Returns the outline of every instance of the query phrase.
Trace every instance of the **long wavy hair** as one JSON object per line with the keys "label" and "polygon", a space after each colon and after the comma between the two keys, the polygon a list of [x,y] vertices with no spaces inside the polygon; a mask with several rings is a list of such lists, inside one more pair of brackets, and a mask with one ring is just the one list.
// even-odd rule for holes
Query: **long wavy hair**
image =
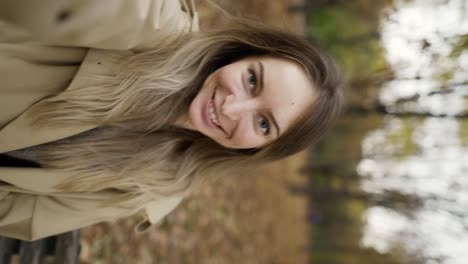
{"label": "long wavy hair", "polygon": [[[226,29],[210,32],[185,33],[165,39],[152,48],[139,52],[118,52],[104,51],[114,66],[106,75],[95,74],[86,76],[96,84],[67,90],[53,97],[46,99],[35,105],[32,117],[35,125],[59,126],[92,125],[96,128],[69,138],[29,148],[17,155],[36,161],[43,167],[66,170],[77,176],[58,187],[65,191],[82,192],[93,192],[109,188],[121,190],[131,194],[168,195],[187,191],[207,176],[222,172],[231,173],[242,167],[283,158],[304,149],[317,141],[337,118],[342,106],[341,78],[333,60],[315,44],[298,36],[280,31],[255,23],[238,22]],[[300,65],[315,86],[317,97],[309,111],[298,117],[292,127],[269,145],[256,149],[228,149],[199,133],[172,126],[179,116],[187,112],[191,102],[208,76],[220,67],[250,56],[270,56],[287,59]]]}

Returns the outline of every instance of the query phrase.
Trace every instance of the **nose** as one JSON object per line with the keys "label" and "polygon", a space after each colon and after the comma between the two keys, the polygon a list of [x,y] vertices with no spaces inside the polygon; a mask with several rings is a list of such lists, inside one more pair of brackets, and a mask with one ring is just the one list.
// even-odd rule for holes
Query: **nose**
{"label": "nose", "polygon": [[258,107],[258,103],[256,99],[254,98],[244,98],[240,99],[235,97],[235,95],[228,95],[225,100],[221,108],[221,112],[225,115],[232,120],[237,121],[241,118],[241,116],[247,113],[255,111]]}

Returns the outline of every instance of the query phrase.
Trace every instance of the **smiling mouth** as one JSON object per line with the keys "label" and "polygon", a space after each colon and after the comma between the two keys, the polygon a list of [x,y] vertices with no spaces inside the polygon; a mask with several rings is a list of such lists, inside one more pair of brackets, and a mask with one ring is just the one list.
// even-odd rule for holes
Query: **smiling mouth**
{"label": "smiling mouth", "polygon": [[218,116],[216,112],[215,103],[214,105],[214,100],[216,92],[216,89],[215,89],[209,103],[209,117],[212,123],[214,124],[221,130],[225,133],[226,133],[222,127],[221,127]]}
{"label": "smiling mouth", "polygon": [[209,115],[212,122],[219,127],[220,125],[219,121],[214,108],[214,104],[213,100],[211,100],[209,106]]}

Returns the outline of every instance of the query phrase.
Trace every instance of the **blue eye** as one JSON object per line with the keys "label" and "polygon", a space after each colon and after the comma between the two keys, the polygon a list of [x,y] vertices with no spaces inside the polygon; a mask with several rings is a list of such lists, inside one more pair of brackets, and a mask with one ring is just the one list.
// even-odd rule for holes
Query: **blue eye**
{"label": "blue eye", "polygon": [[248,84],[251,89],[252,89],[256,86],[257,82],[257,78],[256,78],[255,74],[249,71],[248,78]]}
{"label": "blue eye", "polygon": [[261,130],[264,135],[268,135],[270,132],[270,125],[267,119],[263,117],[260,117],[258,121],[259,126]]}

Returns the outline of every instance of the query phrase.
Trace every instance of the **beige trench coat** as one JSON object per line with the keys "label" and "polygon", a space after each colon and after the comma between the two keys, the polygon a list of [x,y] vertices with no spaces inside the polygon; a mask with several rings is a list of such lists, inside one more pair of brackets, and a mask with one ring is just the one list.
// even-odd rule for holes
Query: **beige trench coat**
{"label": "beige trench coat", "polygon": [[[198,18],[191,1],[181,0],[48,0],[44,1],[30,0],[0,0],[0,153],[28,147],[68,137],[93,128],[80,126],[57,129],[46,128],[32,129],[25,116],[30,106],[47,97],[52,96],[64,90],[88,84],[89,80],[80,77],[89,72],[106,72],[106,52],[125,50],[143,49],[170,34],[177,32],[198,30]],[[144,231],[174,209],[182,199],[182,195],[176,195],[151,201],[136,208],[127,208],[116,206],[102,207],[98,204],[115,196],[114,191],[103,191],[95,193],[63,193],[53,187],[73,176],[63,172],[39,168],[0,167],[0,235],[14,237],[25,240],[33,240],[79,228],[104,221],[109,221],[143,211],[147,218],[135,227],[137,231]]]}

